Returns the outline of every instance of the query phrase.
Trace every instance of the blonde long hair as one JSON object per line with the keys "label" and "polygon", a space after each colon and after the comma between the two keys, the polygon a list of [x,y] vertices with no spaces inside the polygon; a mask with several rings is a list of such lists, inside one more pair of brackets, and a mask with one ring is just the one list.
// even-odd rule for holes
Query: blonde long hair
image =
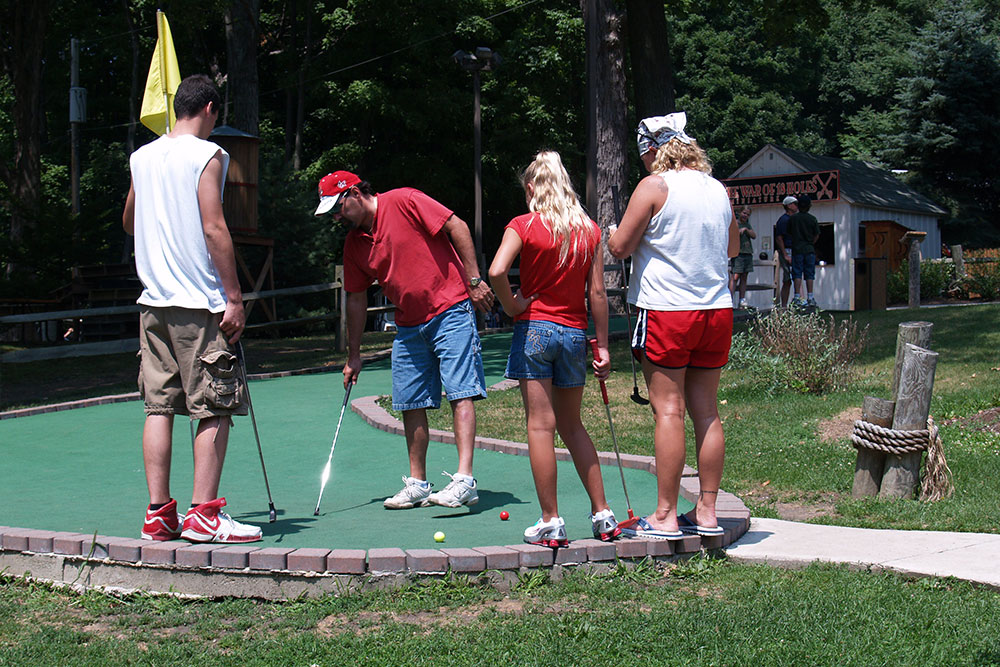
{"label": "blonde long hair", "polygon": [[651,173],[659,173],[684,167],[711,174],[712,165],[704,150],[692,139],[691,143],[686,143],[675,137],[664,145],[657,148],[656,156],[651,167]]}
{"label": "blonde long hair", "polygon": [[589,259],[588,233],[591,227],[590,221],[579,201],[559,154],[554,151],[541,151],[521,174],[521,183],[527,194],[529,183],[532,187],[532,196],[528,203],[529,210],[540,215],[553,234],[553,239],[560,244],[559,267],[570,265],[578,259]]}

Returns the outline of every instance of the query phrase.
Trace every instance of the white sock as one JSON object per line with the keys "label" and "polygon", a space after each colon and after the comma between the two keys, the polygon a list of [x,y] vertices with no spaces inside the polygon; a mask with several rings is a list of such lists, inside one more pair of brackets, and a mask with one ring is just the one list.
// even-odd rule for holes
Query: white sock
{"label": "white sock", "polygon": [[475,486],[475,478],[471,476],[459,473],[457,473],[452,477],[457,481],[462,481],[471,487]]}

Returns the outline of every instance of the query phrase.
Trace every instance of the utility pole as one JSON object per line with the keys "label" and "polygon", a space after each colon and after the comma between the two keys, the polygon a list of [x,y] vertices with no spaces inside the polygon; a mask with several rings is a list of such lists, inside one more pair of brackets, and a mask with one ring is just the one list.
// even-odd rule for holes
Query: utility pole
{"label": "utility pole", "polygon": [[79,42],[78,38],[72,38],[70,43],[71,59],[70,116],[71,152],[71,210],[74,217],[80,213],[80,181],[81,171],[80,148],[80,126],[86,119],[86,89],[79,87]]}

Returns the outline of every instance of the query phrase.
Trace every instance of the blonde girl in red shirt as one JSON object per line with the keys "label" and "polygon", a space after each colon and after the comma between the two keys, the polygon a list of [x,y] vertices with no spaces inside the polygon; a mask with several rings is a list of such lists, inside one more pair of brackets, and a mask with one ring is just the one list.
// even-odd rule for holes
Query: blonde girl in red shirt
{"label": "blonde girl in red shirt", "polygon": [[[558,153],[543,150],[520,176],[529,212],[513,219],[506,227],[503,239],[488,273],[491,283],[504,309],[516,322],[505,376],[519,380],[526,416],[530,463],[543,516],[524,532],[524,542],[554,547],[568,545],[565,523],[558,511],[554,436],[557,431],[570,453],[591,501],[591,520],[595,537],[609,541],[622,533],[606,500],[596,448],[579,418],[587,369],[587,310],[585,297],[589,297],[598,343],[597,357],[592,365],[598,379],[606,379],[610,371],[607,298],[603,280],[603,263],[600,252],[601,229],[585,214]],[[520,256],[520,289],[514,294],[507,278],[516,257]]]}

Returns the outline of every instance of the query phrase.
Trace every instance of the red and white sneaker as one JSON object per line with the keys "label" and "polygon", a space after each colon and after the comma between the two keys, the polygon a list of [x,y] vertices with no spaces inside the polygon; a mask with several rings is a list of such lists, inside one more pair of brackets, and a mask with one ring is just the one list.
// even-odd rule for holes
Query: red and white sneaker
{"label": "red and white sneaker", "polygon": [[181,537],[192,542],[237,543],[254,542],[262,539],[261,528],[237,522],[220,509],[227,504],[224,498],[219,498],[196,506],[189,510],[184,519]]}
{"label": "red and white sneaker", "polygon": [[145,540],[164,541],[178,539],[181,533],[180,525],[184,520],[184,516],[178,513],[175,499],[171,499],[167,504],[154,512],[147,507],[144,522],[140,537]]}

